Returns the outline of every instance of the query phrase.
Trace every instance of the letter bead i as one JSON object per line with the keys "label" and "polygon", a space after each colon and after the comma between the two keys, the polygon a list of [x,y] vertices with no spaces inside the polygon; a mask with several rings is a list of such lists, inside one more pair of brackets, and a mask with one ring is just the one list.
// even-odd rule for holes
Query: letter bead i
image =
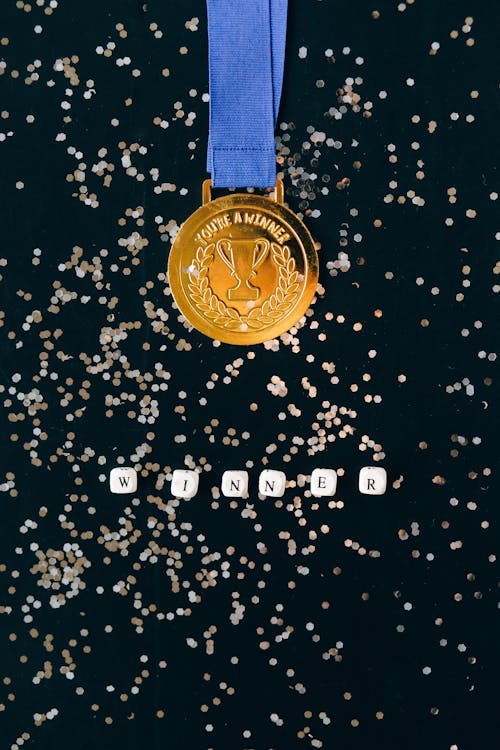
{"label": "letter bead i", "polygon": [[198,490],[199,482],[199,475],[196,471],[181,469],[175,469],[172,474],[171,491],[172,495],[179,498],[190,499],[195,496]]}

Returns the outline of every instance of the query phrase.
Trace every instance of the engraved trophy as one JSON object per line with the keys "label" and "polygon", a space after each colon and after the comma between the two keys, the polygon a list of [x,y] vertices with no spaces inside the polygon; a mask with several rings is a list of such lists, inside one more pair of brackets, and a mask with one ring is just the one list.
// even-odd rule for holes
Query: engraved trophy
{"label": "engraved trophy", "polygon": [[250,239],[219,239],[216,244],[216,249],[219,255],[230,270],[232,275],[237,281],[236,285],[227,290],[228,300],[237,301],[257,300],[260,295],[260,289],[250,283],[250,279],[256,275],[256,270],[261,264],[269,252],[270,244],[266,238]]}

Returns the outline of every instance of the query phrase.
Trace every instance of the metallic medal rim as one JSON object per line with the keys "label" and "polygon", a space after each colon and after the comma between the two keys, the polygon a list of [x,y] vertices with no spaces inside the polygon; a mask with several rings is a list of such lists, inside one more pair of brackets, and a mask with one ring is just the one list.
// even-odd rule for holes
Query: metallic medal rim
{"label": "metallic medal rim", "polygon": [[[189,216],[181,226],[170,250],[167,266],[168,282],[174,299],[180,312],[193,327],[210,338],[221,342],[243,346],[265,342],[278,337],[290,329],[306,312],[316,292],[319,273],[318,255],[311,235],[307,227],[293,211],[281,203],[264,196],[250,193],[231,193],[205,203]],[[290,227],[298,240],[306,259],[307,275],[302,294],[297,304],[283,319],[261,331],[243,332],[218,328],[209,322],[189,304],[182,286],[180,265],[184,248],[185,237],[194,234],[192,227],[196,228],[201,224],[206,223],[214,213],[245,208],[252,210],[270,211],[284,224]]]}

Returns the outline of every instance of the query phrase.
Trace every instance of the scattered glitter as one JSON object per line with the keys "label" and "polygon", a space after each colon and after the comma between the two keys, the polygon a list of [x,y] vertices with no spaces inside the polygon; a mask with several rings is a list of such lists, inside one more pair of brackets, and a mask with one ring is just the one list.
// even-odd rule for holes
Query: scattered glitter
{"label": "scattered glitter", "polygon": [[[490,33],[485,12],[477,22],[454,4],[432,19],[421,2],[409,0],[375,10],[353,4],[336,7],[333,25],[331,3],[294,4],[284,94],[276,131],[278,165],[286,186],[286,201],[306,220],[320,251],[320,280],[314,305],[291,330],[260,346],[240,349],[209,340],[191,329],[171,300],[165,258],[182,222],[197,204],[205,163],[209,95],[205,6],[146,2],[126,4],[18,0],[2,10],[0,143],[7,214],[0,260],[3,438],[0,497],[4,506],[0,614],[3,623],[2,740],[11,749],[70,745],[131,747],[143,743],[225,750],[409,745],[408,726],[418,726],[418,743],[455,750],[488,745],[495,675],[490,649],[497,636],[491,614],[496,584],[495,503],[487,498],[498,472],[493,413],[500,278],[493,141],[485,112],[493,109]],[[355,484],[361,466],[388,466],[388,489],[384,497],[361,496]],[[192,500],[173,498],[168,490],[175,467],[197,471],[201,488]],[[251,478],[248,498],[225,498],[219,483],[225,469],[247,469]],[[316,466],[336,468],[340,489],[332,498],[312,496],[309,480]],[[287,471],[284,497],[261,497],[255,488],[263,468]],[[136,469],[138,492],[115,496],[108,491],[109,471],[116,466]]]}

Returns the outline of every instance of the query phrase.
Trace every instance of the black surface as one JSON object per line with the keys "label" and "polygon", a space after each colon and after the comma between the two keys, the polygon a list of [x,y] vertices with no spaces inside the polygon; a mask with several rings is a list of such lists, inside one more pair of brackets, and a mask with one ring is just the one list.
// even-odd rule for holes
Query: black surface
{"label": "black surface", "polygon": [[[170,221],[179,225],[198,206],[205,170],[208,74],[205,6],[202,2],[60,2],[50,16],[34,0],[30,11],[9,0],[0,7],[0,52],[7,65],[0,82],[2,192],[1,309],[2,446],[1,451],[0,748],[136,747],[231,750],[291,750],[298,747],[475,750],[498,745],[498,626],[497,619],[498,418],[496,381],[500,268],[496,244],[498,175],[497,11],[493,3],[372,3],[290,2],[284,92],[277,131],[289,206],[300,213],[322,248],[319,296],[293,340],[286,336],[273,348],[218,345],[182,323],[165,283]],[[283,469],[292,480],[320,465],[342,468],[335,508],[306,496],[307,487],[288,487],[283,503],[257,497],[258,472],[266,466]],[[48,556],[76,542],[86,562],[78,595],[68,599],[70,584],[42,577],[34,544]],[[189,456],[202,471],[198,496],[190,502],[171,503],[166,477],[172,469],[191,465]],[[108,492],[107,476],[119,457],[142,472],[136,501]],[[216,498],[222,471],[244,468],[251,461],[249,503]],[[358,470],[377,461],[388,469],[389,490],[382,498],[359,495]],[[325,429],[336,438],[315,454],[307,442],[320,429],[325,400],[338,409],[341,422]],[[121,166],[122,150],[135,142],[148,150],[130,157],[145,178],[141,183]],[[106,550],[104,534],[118,531],[129,518],[128,547]],[[339,101],[339,89],[358,76],[359,110]],[[144,395],[157,400],[159,415],[148,425],[138,420]],[[114,165],[110,187],[91,168],[103,158]],[[52,66],[74,55],[78,84]],[[135,255],[119,242],[134,232],[148,242]],[[178,594],[167,574],[176,552],[181,563]],[[205,590],[196,576],[202,570],[219,571],[216,584]],[[175,102],[197,115],[191,127],[175,117]],[[313,131],[323,132],[340,147],[310,144]],[[275,397],[267,387],[277,374],[289,390]],[[75,247],[82,248],[81,279],[69,262]],[[95,208],[77,199],[82,184],[99,202]],[[216,626],[214,655],[206,654],[207,628]],[[87,268],[102,251],[102,281]],[[245,605],[243,620],[232,624],[233,600]],[[148,308],[168,313],[161,327],[147,315]],[[124,323],[132,324],[125,338],[105,339]],[[111,40],[117,45],[110,59],[95,51]],[[75,297],[54,307],[57,286]],[[156,616],[188,607],[192,613],[169,620]],[[36,81],[26,83],[32,61],[41,60]],[[332,273],[341,252],[350,265],[345,272]],[[223,444],[228,428],[235,428],[239,446]],[[82,183],[66,179],[84,162]],[[294,435],[305,440],[287,462]],[[238,377],[222,382],[237,358]],[[169,380],[155,376],[155,362],[171,375]],[[412,190],[426,202],[417,206],[406,193]],[[140,208],[144,225],[125,213]],[[163,182],[176,187],[158,194],[153,189]],[[149,24],[156,23],[164,36],[156,40]],[[305,376],[317,390],[311,397],[302,380]],[[116,66],[116,59],[129,55],[131,65]],[[283,532],[297,544],[291,556]],[[275,640],[288,626],[293,629],[286,640]],[[74,664],[72,681],[60,670]],[[215,372],[219,379],[211,390],[205,386]],[[143,558],[157,544],[155,562]],[[197,32],[184,26],[198,16]],[[128,580],[126,595],[113,589]],[[190,605],[189,589],[202,598]],[[46,355],[48,376],[39,375]],[[362,451],[363,435],[374,442]],[[58,609],[51,597],[65,595]]]}

